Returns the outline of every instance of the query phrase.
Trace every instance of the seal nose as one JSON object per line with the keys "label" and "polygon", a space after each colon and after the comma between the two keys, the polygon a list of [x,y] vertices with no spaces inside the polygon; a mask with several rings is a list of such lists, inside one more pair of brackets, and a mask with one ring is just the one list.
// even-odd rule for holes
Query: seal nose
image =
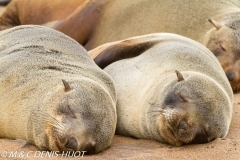
{"label": "seal nose", "polygon": [[70,138],[69,138],[65,146],[65,147],[73,150],[76,151],[78,147],[78,143],[76,139],[72,137]]}
{"label": "seal nose", "polygon": [[235,78],[235,74],[233,73],[229,70],[225,72],[226,75],[229,81],[233,81]]}
{"label": "seal nose", "polygon": [[[82,151],[86,151],[86,154],[90,154],[95,153],[96,143],[94,141],[90,141],[86,143],[84,143],[82,144],[80,148],[81,148]],[[73,137],[70,137],[65,145],[65,148],[70,149],[73,151],[75,151],[79,150],[78,143],[77,139]]]}

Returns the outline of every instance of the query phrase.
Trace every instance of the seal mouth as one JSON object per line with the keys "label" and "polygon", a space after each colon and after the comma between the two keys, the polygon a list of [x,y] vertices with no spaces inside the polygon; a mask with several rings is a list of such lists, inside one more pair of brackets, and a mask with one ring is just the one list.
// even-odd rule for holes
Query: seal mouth
{"label": "seal mouth", "polygon": [[62,150],[59,144],[59,141],[58,138],[55,144],[56,148],[57,146],[58,151],[62,152]]}
{"label": "seal mouth", "polygon": [[49,149],[52,150],[60,151],[61,152],[65,151],[65,150],[63,146],[63,144],[67,143],[64,141],[66,141],[65,138],[60,138],[63,136],[61,132],[58,131],[60,130],[56,129],[58,128],[52,127],[51,132],[51,134],[50,134],[48,139],[50,140],[49,145]]}
{"label": "seal mouth", "polygon": [[49,139],[51,139],[49,142],[49,146],[47,147],[51,150],[63,152],[64,151],[61,146],[60,144],[61,144],[58,137],[54,136],[50,136]]}
{"label": "seal mouth", "polygon": [[66,142],[60,142],[62,141],[58,138],[56,138],[55,145],[59,152],[60,150],[60,152],[67,151],[73,151],[73,150],[65,148],[64,146],[67,144],[67,139]]}
{"label": "seal mouth", "polygon": [[63,151],[59,143],[60,143],[58,138],[54,136],[50,135],[47,135],[47,142],[48,146],[47,144],[49,150],[55,151],[59,151],[62,152]]}
{"label": "seal mouth", "polygon": [[56,145],[58,148],[60,152],[67,151],[73,151],[77,150],[77,146],[73,148],[76,148],[74,149],[70,147],[72,146],[68,147],[65,146],[69,146],[68,142],[69,144],[69,138],[65,138],[57,137],[56,140]]}
{"label": "seal mouth", "polygon": [[[167,133],[169,135],[166,137],[171,138],[170,143],[176,145],[177,146],[181,146],[182,144],[175,135],[174,133],[174,129],[166,122],[165,124]],[[168,139],[167,141],[169,141]]]}

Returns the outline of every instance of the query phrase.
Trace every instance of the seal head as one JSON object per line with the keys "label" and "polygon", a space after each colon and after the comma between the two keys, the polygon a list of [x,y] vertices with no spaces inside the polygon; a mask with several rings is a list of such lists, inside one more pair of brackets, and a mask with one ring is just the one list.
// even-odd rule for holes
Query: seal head
{"label": "seal head", "polygon": [[210,19],[209,20],[210,23],[213,24],[214,28],[208,32],[207,33],[205,39],[204,45],[212,51],[213,53],[218,59],[222,66],[234,92],[238,92],[240,89],[240,56],[239,58],[240,50],[240,20],[239,15],[231,16],[226,19],[224,19],[220,22]]}
{"label": "seal head", "polygon": [[[210,94],[212,87],[220,92],[224,91],[210,79],[198,73],[189,75],[184,76],[178,71],[176,71],[178,79],[171,82],[168,86],[172,86],[167,88],[163,89],[163,98],[159,98],[159,90],[157,89],[155,93],[151,96],[153,101],[149,103],[151,106],[147,114],[147,118],[149,121],[148,125],[155,138],[159,140],[159,135],[162,139],[160,140],[178,146],[185,144],[194,143],[206,143],[211,141],[217,138],[226,136],[229,128],[229,119],[225,117],[232,117],[226,113],[231,113],[230,108],[223,108],[223,112],[215,108],[218,106],[222,106],[231,104],[230,101],[221,101],[221,99],[227,98],[227,95]],[[157,128],[154,126],[159,126]],[[211,86],[211,89],[208,88]]]}
{"label": "seal head", "polygon": [[[114,103],[111,98],[100,85],[90,80],[84,80],[83,78],[81,85],[73,82],[69,83],[62,79],[63,84],[60,90],[46,99],[43,105],[48,105],[55,106],[50,114],[40,110],[32,110],[30,116],[28,124],[28,137],[31,142],[43,150],[64,151],[86,151],[87,154],[97,153],[110,146],[115,128],[109,127],[109,124],[116,120],[115,114],[115,110],[110,108]],[[42,121],[45,123],[40,124],[38,123]],[[94,97],[102,97],[98,99]],[[38,129],[42,127],[42,130]]]}

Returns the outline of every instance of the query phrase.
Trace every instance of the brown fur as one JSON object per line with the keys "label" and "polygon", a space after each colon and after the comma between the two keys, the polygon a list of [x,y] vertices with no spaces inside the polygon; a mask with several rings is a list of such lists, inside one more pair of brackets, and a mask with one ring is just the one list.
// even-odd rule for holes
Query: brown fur
{"label": "brown fur", "polygon": [[100,19],[103,8],[107,1],[102,1],[102,2],[95,0],[71,0],[67,1],[57,0],[53,0],[50,2],[47,0],[36,1],[32,0],[12,0],[6,8],[6,9],[3,13],[0,18],[0,30],[9,28],[20,25],[33,24],[41,24],[55,29],[64,33],[78,41],[79,43],[84,45],[89,40],[98,20]]}
{"label": "brown fur", "polygon": [[83,4],[86,0],[70,0],[66,1],[58,0],[52,0],[51,2],[47,0],[36,1],[34,0],[12,0],[7,6],[4,12],[1,16],[1,23],[3,23],[8,24],[10,28],[11,27],[19,25],[30,24],[42,24],[51,21],[57,20],[61,20],[69,16],[74,10],[78,8],[78,6]]}
{"label": "brown fur", "polygon": [[[141,54],[147,50],[147,48],[153,47],[155,43],[153,40],[153,42],[149,42],[137,43],[133,41],[129,41],[127,40],[115,45],[110,46],[106,48],[94,58],[95,63],[101,68],[103,69],[104,68],[110,64],[116,61],[123,59],[135,57]],[[90,56],[92,52],[90,50]],[[115,52],[118,51],[120,52]]]}

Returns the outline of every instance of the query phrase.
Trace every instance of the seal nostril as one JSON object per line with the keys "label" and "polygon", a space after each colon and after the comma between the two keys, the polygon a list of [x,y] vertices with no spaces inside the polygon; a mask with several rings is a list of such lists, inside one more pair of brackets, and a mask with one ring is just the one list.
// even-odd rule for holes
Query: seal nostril
{"label": "seal nostril", "polygon": [[229,81],[233,81],[235,78],[235,74],[228,70],[228,71],[225,72],[226,75]]}
{"label": "seal nostril", "polygon": [[67,144],[66,143],[65,147],[73,150],[76,151],[78,147],[78,143],[76,139],[72,137],[70,139],[69,137]]}

